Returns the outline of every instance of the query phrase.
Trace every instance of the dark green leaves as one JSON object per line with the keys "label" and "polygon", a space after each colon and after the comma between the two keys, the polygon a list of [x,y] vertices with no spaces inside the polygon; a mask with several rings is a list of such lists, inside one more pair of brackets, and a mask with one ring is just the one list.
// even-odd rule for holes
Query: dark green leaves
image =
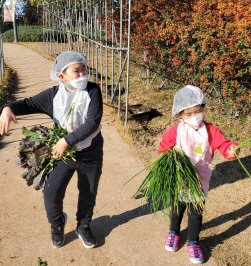
{"label": "dark green leaves", "polygon": [[29,130],[25,127],[23,127],[22,130],[23,135],[27,138],[32,137],[32,139],[37,140],[35,139],[39,140],[42,139],[40,140],[44,140],[43,136],[39,133],[31,131],[32,130]]}
{"label": "dark green leaves", "polygon": [[59,139],[64,137],[67,133],[67,131],[59,126],[54,126],[53,128],[49,128],[39,125],[41,126],[34,126],[29,130],[23,126],[22,131],[23,135],[26,137],[22,139],[19,145],[20,146],[18,156],[17,154],[18,158],[15,163],[27,169],[27,171],[21,175],[26,181],[28,186],[32,185],[37,190],[43,188],[48,178],[49,173],[53,170],[59,160],[63,160],[64,162],[69,158],[74,160],[74,151],[75,147],[68,147],[67,149],[61,158],[54,157],[52,153],[52,149]]}

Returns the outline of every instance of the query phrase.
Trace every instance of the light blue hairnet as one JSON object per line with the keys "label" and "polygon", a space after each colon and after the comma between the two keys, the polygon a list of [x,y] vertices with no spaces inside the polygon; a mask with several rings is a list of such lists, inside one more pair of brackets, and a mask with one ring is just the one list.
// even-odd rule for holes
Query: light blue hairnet
{"label": "light blue hairnet", "polygon": [[51,69],[51,74],[50,76],[53,81],[60,81],[58,75],[70,65],[77,63],[84,63],[82,64],[86,65],[86,59],[84,55],[80,53],[72,51],[67,51],[58,55],[54,62],[54,63]]}
{"label": "light blue hairnet", "polygon": [[204,104],[206,103],[206,99],[201,89],[197,87],[191,85],[187,85],[181,89],[175,94],[173,104],[172,110],[172,114],[174,118],[181,119],[180,112],[184,110],[185,109],[198,105]]}

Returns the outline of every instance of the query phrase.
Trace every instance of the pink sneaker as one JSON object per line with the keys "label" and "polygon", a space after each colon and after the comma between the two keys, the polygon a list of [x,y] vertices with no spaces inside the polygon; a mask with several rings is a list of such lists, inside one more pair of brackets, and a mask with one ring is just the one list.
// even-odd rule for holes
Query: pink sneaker
{"label": "pink sneaker", "polygon": [[170,231],[167,237],[166,238],[165,245],[165,249],[168,251],[174,252],[175,251],[178,249],[178,245],[180,238],[180,236],[176,234],[175,233],[174,231]]}
{"label": "pink sneaker", "polygon": [[203,263],[204,259],[202,251],[200,246],[197,241],[189,241],[189,242],[187,246],[189,254],[190,260],[191,262],[196,264]]}

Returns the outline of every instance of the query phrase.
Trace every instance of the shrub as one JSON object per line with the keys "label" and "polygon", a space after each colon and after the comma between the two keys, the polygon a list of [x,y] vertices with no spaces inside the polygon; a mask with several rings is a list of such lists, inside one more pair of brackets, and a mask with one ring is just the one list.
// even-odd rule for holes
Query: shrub
{"label": "shrub", "polygon": [[11,98],[13,93],[16,88],[16,82],[17,76],[16,78],[16,73],[11,70],[10,68],[6,67],[5,70],[4,77],[2,81],[0,81],[0,108],[4,106],[7,102],[8,103]]}
{"label": "shrub", "polygon": [[[43,41],[43,27],[41,26],[21,26],[17,28],[18,40],[18,41],[23,42],[39,42]],[[14,40],[14,30],[10,30],[3,33],[3,41],[6,42],[13,42]]]}
{"label": "shrub", "polygon": [[251,6],[250,0],[234,1],[236,0],[200,0],[196,1],[186,0],[182,1],[174,0],[161,0],[157,1],[137,0],[132,4],[132,46],[135,52],[140,54],[147,53],[148,55],[144,63],[147,64],[160,75],[171,78],[181,84],[190,84],[198,86],[208,92],[213,91],[215,95],[219,95],[230,106],[244,114],[250,113],[251,104],[251,22],[250,18]]}

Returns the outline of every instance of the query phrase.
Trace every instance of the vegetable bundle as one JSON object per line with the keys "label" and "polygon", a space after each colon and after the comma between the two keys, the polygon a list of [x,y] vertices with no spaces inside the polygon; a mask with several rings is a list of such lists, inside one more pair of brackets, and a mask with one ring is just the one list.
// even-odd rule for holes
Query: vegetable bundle
{"label": "vegetable bundle", "polygon": [[[180,149],[173,147],[172,148],[164,152],[148,166],[130,179],[127,183],[144,170],[150,170],[148,174],[135,193],[132,197],[133,198],[137,196],[141,193],[141,197],[144,198],[143,203],[149,200],[151,209],[155,215],[161,206],[165,210],[173,205],[176,212],[178,209],[178,201],[183,201],[189,209],[191,204],[199,211],[203,209],[205,199],[204,194],[198,174],[189,157]],[[168,213],[164,211],[164,213],[168,215]]]}
{"label": "vegetable bundle", "polygon": [[249,177],[251,177],[251,174],[250,174],[242,163],[237,153],[236,154],[236,150],[242,147],[246,146],[251,145],[251,138],[248,139],[242,142],[237,146],[235,148],[235,153],[236,157],[243,168]]}
{"label": "vegetable bundle", "polygon": [[65,161],[70,158],[74,160],[74,151],[75,147],[68,147],[61,158],[53,156],[52,149],[59,139],[64,137],[67,133],[67,131],[59,126],[55,126],[52,128],[48,128],[40,125],[32,127],[30,131],[25,127],[22,128],[22,132],[25,137],[21,141],[19,145],[20,146],[19,151],[17,155],[19,157],[15,162],[16,164],[28,169],[29,170],[21,175],[26,181],[28,186],[32,185],[37,190],[43,188],[48,178],[49,173],[53,170],[59,160]]}

